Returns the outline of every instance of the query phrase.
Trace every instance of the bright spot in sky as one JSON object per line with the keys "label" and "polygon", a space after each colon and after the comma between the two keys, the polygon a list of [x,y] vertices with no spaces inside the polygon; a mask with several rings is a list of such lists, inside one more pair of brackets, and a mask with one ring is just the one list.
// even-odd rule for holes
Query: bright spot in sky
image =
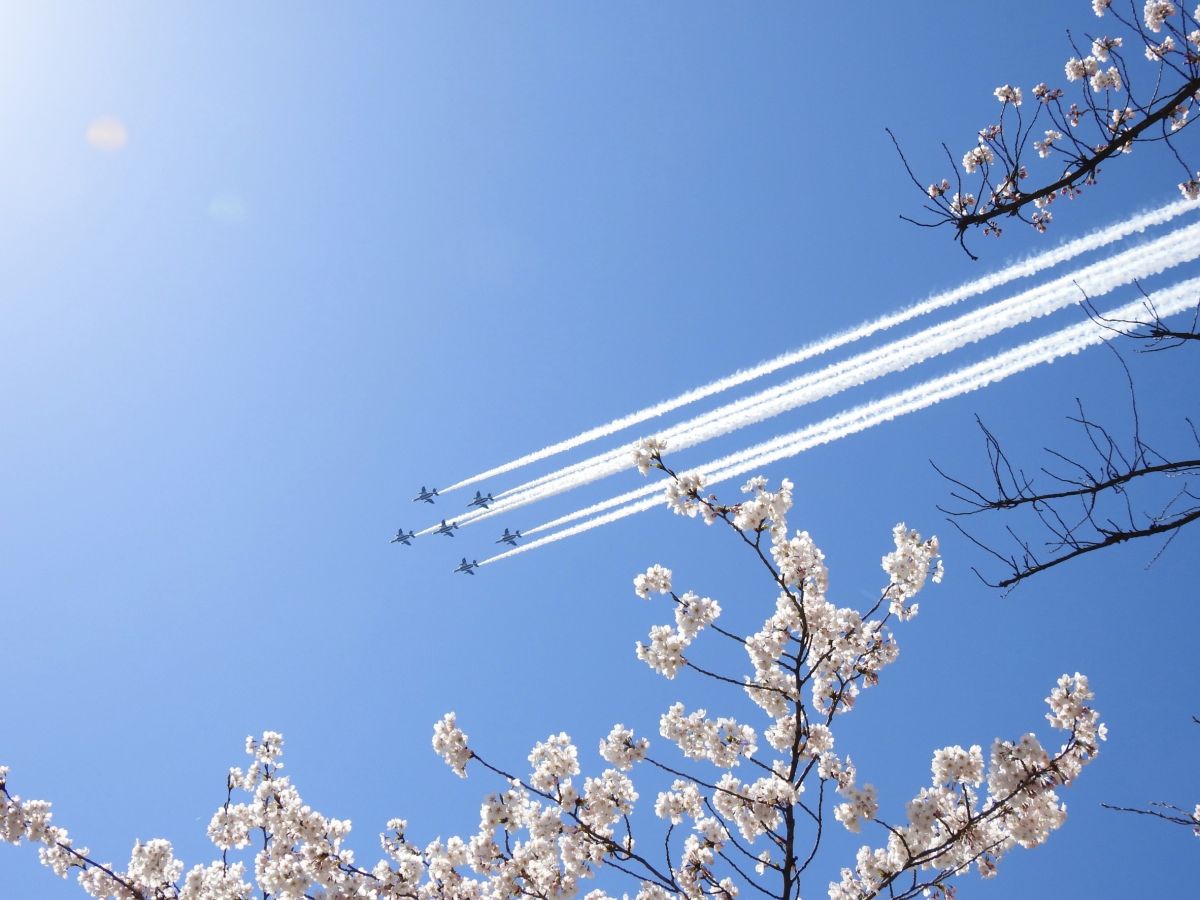
{"label": "bright spot in sky", "polygon": [[116,151],[122,149],[128,141],[128,133],[124,125],[118,120],[112,117],[102,117],[91,122],[86,131],[86,140],[94,148],[106,151]]}
{"label": "bright spot in sky", "polygon": [[210,200],[208,206],[208,214],[217,221],[229,224],[241,223],[248,215],[248,207],[244,198],[235,191],[223,190],[214,195]]}

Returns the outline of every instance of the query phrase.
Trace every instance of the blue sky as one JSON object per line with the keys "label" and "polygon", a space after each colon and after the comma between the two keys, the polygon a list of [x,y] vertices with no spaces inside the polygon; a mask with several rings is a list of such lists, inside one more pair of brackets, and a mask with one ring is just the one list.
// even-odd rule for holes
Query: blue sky
{"label": "blue sky", "polygon": [[[918,168],[940,178],[940,140],[960,153],[995,113],[994,86],[1060,80],[1067,28],[1095,28],[1088,4],[1009,4],[1008,21],[1038,21],[1017,40],[996,40],[995,10],[945,1],[846,16],[836,5],[357,4],[353,6],[46,4],[10,12],[0,43],[2,321],[0,332],[1,596],[7,633],[0,756],[20,794],[54,800],[57,818],[101,857],[124,862],[135,838],[169,837],[188,864],[213,857],[203,832],[247,733],[284,731],[290,772],[316,809],[355,821],[359,854],[373,859],[376,832],[390,816],[406,816],[415,840],[472,830],[487,779],[456,780],[429,749],[432,723],[450,708],[488,756],[520,768],[532,743],[565,728],[590,755],[615,720],[651,731],[671,699],[699,697],[694,685],[662,683],[632,657],[632,643],[668,614],[633,598],[629,579],[654,561],[751,622],[774,596],[728,537],[656,511],[490,568],[474,579],[448,575],[457,558],[491,550],[491,526],[397,548],[387,536],[462,507],[465,494],[419,510],[409,499],[419,483],[443,484],[992,270],[1010,259],[1174,198],[1180,174],[1153,149],[1107,166],[1095,195],[1059,208],[1049,236],[1012,225],[972,263],[949,238],[898,221],[918,203],[882,129],[892,125]],[[878,564],[896,520],[942,535],[949,576],[899,634],[903,657],[844,723],[844,741],[894,820],[926,778],[933,748],[1044,729],[1042,700],[1061,671],[1089,673],[1113,738],[1067,799],[1072,819],[1043,849],[1010,855],[994,884],[962,883],[978,896],[1175,896],[1191,885],[1188,832],[1099,810],[1098,803],[1196,802],[1191,574],[1196,539],[1186,533],[1147,571],[1157,547],[1132,546],[1046,574],[1004,599],[968,572],[985,561],[936,512],[948,493],[928,459],[967,476],[985,474],[976,412],[1032,462],[1041,444],[1078,444],[1063,422],[1077,396],[1123,423],[1125,378],[1109,353],[1093,351],[767,469],[798,484],[794,520],[826,549],[835,591],[854,604],[883,586]],[[1169,446],[1180,444],[1179,383],[1195,377],[1184,354],[1134,359],[1144,420]],[[0,851],[0,879],[14,896],[74,897],[23,848]],[[497,524],[524,527],[640,481],[633,472]],[[846,405],[840,398],[723,439],[717,453],[797,427]],[[83,134],[102,115],[123,122],[129,141],[118,151],[95,150]],[[859,843],[840,835],[807,892],[814,897]],[[951,368],[934,364],[855,396],[855,403]]]}

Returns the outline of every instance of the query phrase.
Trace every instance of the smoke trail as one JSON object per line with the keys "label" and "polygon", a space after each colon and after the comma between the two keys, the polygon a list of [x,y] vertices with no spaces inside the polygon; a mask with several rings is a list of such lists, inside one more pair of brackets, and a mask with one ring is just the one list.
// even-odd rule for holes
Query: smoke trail
{"label": "smoke trail", "polygon": [[[1177,230],[1161,238],[976,311],[908,337],[726,405],[659,433],[677,449],[682,449],[843,390],[992,335],[1006,328],[1052,312],[1081,300],[1080,288],[1094,297],[1200,255],[1196,239],[1200,232],[1200,224]],[[583,484],[624,468],[628,447],[622,446],[533,480],[504,493],[507,508],[512,508],[512,496],[536,491],[538,496],[549,496],[544,487],[568,479],[552,493]]]}
{"label": "smoke trail", "polygon": [[[673,450],[680,450],[906,368],[996,334],[1005,329],[1054,312],[1083,298],[1081,290],[1093,297],[1200,256],[1200,224],[1192,224],[1142,245],[959,317],[727,405],[659,433]],[[628,468],[628,447],[620,447],[531,482],[490,510],[465,515],[458,520],[465,525],[586,484]]]}
{"label": "smoke trail", "polygon": [[[881,423],[989,385],[1034,366],[1076,353],[1105,340],[1109,331],[1101,324],[1090,320],[1063,329],[980,362],[874,402],[843,412],[816,424],[691,470],[713,472],[705,481],[709,485],[733,478],[812,448],[873,427]],[[482,561],[482,566],[549,544],[651,508],[662,502],[656,495],[662,491],[661,481],[605,502],[604,506],[635,500],[639,501]],[[1160,317],[1171,315],[1193,306],[1200,291],[1200,276],[1153,293],[1150,299]],[[1107,318],[1131,320],[1146,312],[1146,301],[1140,299],[1104,314]],[[602,506],[598,504],[573,515],[574,519],[589,514]]]}
{"label": "smoke trail", "polygon": [[1154,226],[1164,224],[1197,207],[1193,202],[1183,200],[1140,214],[1011,265],[999,271],[938,294],[910,307],[884,316],[823,340],[777,357],[662,402],[616,419],[453,484],[440,492],[444,494],[514,470],[617,432],[708,397],[841,347],[1023,277],[1030,276],[1081,254],[1097,249]]}

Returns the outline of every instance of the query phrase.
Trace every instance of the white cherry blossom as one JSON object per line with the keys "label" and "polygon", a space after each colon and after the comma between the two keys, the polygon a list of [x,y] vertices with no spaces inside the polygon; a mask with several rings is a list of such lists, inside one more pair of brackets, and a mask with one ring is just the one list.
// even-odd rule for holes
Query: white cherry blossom
{"label": "white cherry blossom", "polygon": [[[951,893],[945,881],[970,867],[990,878],[1012,848],[1040,846],[1066,819],[1059,794],[1097,754],[1106,735],[1084,675],[1063,675],[1047,697],[1049,725],[1066,735],[1057,751],[1048,750],[1034,733],[993,741],[986,761],[980,745],[943,747],[933,752],[930,784],[904,803],[885,801],[872,784],[861,784],[851,755],[835,752],[835,718],[853,710],[858,693],[877,684],[900,650],[891,627],[910,620],[918,609],[914,599],[941,576],[938,542],[899,523],[892,531],[893,549],[880,560],[889,580],[875,604],[859,609],[834,603],[824,554],[809,533],[789,528],[793,485],[771,491],[763,478],[750,480],[745,503],[712,514],[751,543],[767,573],[762,627],[744,639],[716,625],[722,606],[693,592],[674,595],[671,570],[657,564],[635,578],[635,592],[644,599],[669,593],[675,621],[655,627],[637,655],[668,678],[684,670],[684,651],[694,644],[720,642],[736,651],[724,661],[749,667],[743,682],[697,669],[689,674],[741,684],[752,705],[725,685],[722,702],[738,697],[761,724],[672,703],[659,719],[659,732],[683,762],[652,757],[650,742],[618,722],[598,744],[599,756],[611,767],[589,775],[571,736],[559,731],[532,745],[527,781],[478,756],[452,711],[434,725],[432,748],[462,778],[469,762],[499,779],[499,789],[483,798],[476,829],[419,845],[407,839],[408,822],[393,817],[379,836],[380,860],[360,863],[350,845],[351,821],[326,816],[307,805],[283,771],[283,736],[271,731],[246,741],[249,764],[227,770],[228,797],[208,821],[207,832],[221,859],[187,868],[164,838],[137,841],[126,867],[96,860],[53,820],[49,803],[23,800],[8,789],[9,770],[0,766],[0,837],[10,843],[33,843],[43,864],[63,878],[73,873],[88,896],[126,899],[239,900],[254,896],[446,900],[608,898],[607,888],[587,890],[586,882],[606,867],[632,877],[643,900],[731,898],[745,892],[752,876],[761,890],[783,875],[783,850],[794,860],[816,853],[824,814],[856,833],[877,829],[879,846],[864,845],[829,887],[829,897],[855,898],[882,893],[899,877]],[[670,789],[657,791],[653,814],[670,826],[664,855],[661,838],[643,846],[635,838],[639,793],[632,776],[649,768],[673,773]],[[805,798],[835,790],[839,802],[808,804]],[[716,773],[700,776],[684,771],[698,761]],[[903,819],[887,825],[888,809],[900,810]],[[732,867],[729,853],[744,854],[744,866]],[[717,508],[714,500],[692,497],[699,506]]]}
{"label": "white cherry blossom", "polygon": [[657,460],[667,447],[666,441],[656,437],[647,437],[636,442],[632,449],[632,456],[635,466],[642,475],[646,475],[650,469],[657,467]]}

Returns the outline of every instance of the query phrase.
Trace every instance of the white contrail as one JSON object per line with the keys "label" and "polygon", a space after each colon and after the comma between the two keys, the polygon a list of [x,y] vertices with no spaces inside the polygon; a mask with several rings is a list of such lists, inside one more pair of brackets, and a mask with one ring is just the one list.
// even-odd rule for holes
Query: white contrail
{"label": "white contrail", "polygon": [[1109,226],[1045,252],[1030,257],[991,274],[938,294],[910,307],[884,316],[818,342],[782,355],[662,402],[624,416],[458,482],[441,490],[442,494],[506,473],[665,414],[692,403],[804,361],[990,290],[1017,279],[1035,274],[1081,254],[1097,249],[1154,226],[1164,224],[1185,213],[1197,209],[1197,205],[1184,199]]}
{"label": "white contrail", "polygon": [[[1103,342],[1111,333],[1102,323],[1088,320],[1004,352],[989,359],[923,383],[883,399],[848,410],[816,424],[691,470],[713,473],[706,478],[706,486],[734,478],[806,450],[873,427],[881,423],[989,385],[1011,375]],[[619,503],[630,504],[480,562],[483,566],[563,539],[657,506],[662,502],[660,497],[661,481],[574,513],[571,518],[578,518]],[[1158,315],[1165,317],[1193,306],[1200,291],[1200,276],[1153,293],[1150,298]],[[1146,312],[1147,300],[1140,299],[1104,314],[1108,319],[1131,320]]]}
{"label": "white contrail", "polygon": [[[659,433],[661,437],[675,440],[676,448],[686,447],[845,389],[992,335],[1006,328],[1081,301],[1081,289],[1093,297],[1200,255],[1196,240],[1200,225],[1192,225],[1009,298],[908,337],[726,405]],[[572,478],[570,486],[577,484],[572,476],[615,460],[623,469],[628,446],[622,446],[530,481],[502,493],[506,508],[511,508],[510,497],[536,490],[565,478]],[[838,385],[813,396],[795,396],[798,392],[832,379],[839,379]],[[611,472],[605,471],[578,483],[586,483]],[[849,379],[851,371],[862,376],[856,382]]]}
{"label": "white contrail", "polygon": [[[906,368],[996,334],[1005,329],[1051,313],[1082,300],[1083,292],[1094,298],[1126,284],[1200,256],[1200,223],[1178,229],[1160,238],[956,318],[724,406],[659,433],[675,452]],[[622,446],[529,483],[488,511],[469,513],[459,518],[459,524],[466,525],[594,481],[627,468],[629,448]]]}

